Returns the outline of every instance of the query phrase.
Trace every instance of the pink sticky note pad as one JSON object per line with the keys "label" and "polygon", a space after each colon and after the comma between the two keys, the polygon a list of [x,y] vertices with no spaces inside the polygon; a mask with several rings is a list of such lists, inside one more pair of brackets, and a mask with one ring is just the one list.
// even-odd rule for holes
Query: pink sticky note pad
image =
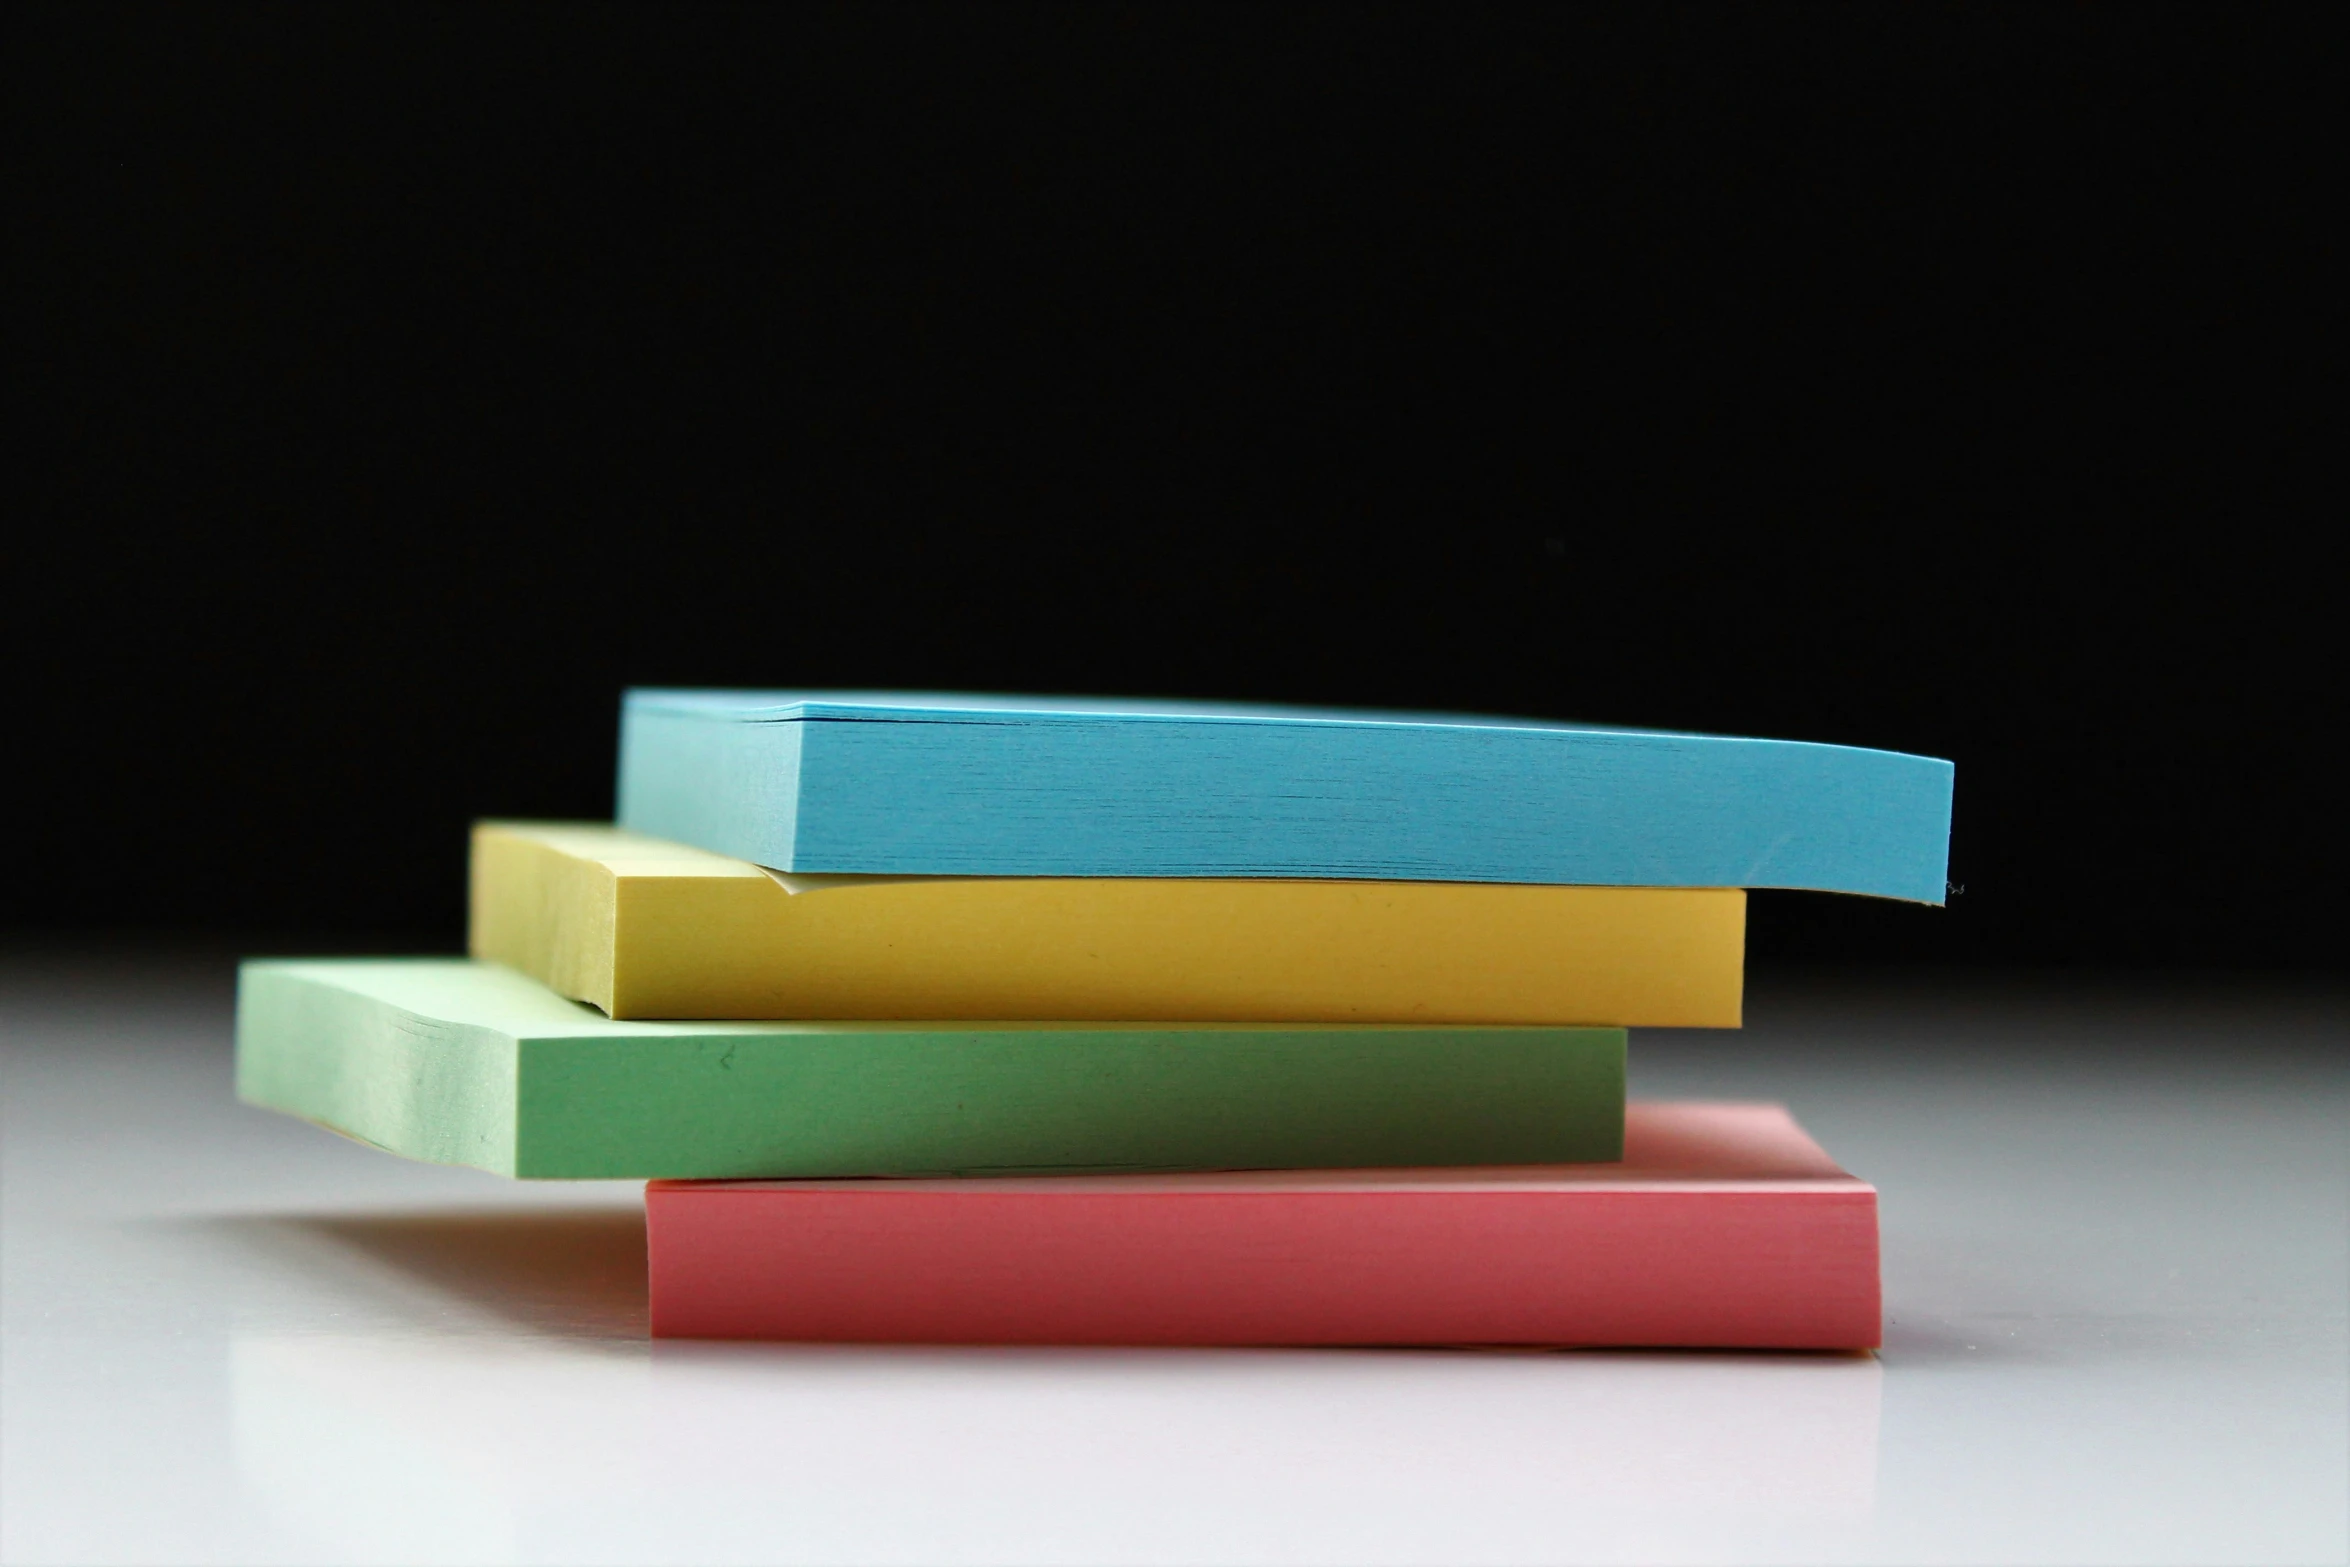
{"label": "pink sticky note pad", "polygon": [[1627,1108],[1626,1157],[1620,1164],[914,1180],[654,1181],[646,1191],[654,1336],[817,1341],[1170,1345],[1501,1344],[1821,1349],[1874,1348],[1880,1335],[1876,1190],[1839,1169],[1779,1105],[1636,1102]]}

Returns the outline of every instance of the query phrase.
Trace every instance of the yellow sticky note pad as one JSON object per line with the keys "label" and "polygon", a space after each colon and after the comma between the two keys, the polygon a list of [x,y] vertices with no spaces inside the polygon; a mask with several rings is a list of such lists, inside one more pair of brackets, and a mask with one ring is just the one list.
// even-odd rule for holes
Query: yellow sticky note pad
{"label": "yellow sticky note pad", "polygon": [[1743,890],[1378,881],[1165,878],[779,877],[748,863],[601,825],[481,823],[472,838],[470,951],[508,965],[617,1018],[1496,1023],[1735,1028],[1740,1019],[1745,911]]}

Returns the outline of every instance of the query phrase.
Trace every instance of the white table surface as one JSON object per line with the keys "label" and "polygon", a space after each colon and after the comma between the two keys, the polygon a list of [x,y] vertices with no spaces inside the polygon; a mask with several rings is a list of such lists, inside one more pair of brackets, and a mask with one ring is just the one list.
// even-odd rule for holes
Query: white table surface
{"label": "white table surface", "polygon": [[0,1211],[0,1559],[10,1563],[1527,1563],[1574,1562],[2323,1563],[2350,1557],[2350,1076],[2339,992],[1996,985],[1950,978],[1758,987],[1743,1035],[1636,1034],[1634,1091],[1649,1097],[1780,1098],[1883,1199],[1889,1339],[1881,1356],[1486,1352],[993,1350],[648,1343],[636,1187],[528,1184],[404,1162],[230,1099],[225,968],[19,954],[5,974],[5,1209]]}

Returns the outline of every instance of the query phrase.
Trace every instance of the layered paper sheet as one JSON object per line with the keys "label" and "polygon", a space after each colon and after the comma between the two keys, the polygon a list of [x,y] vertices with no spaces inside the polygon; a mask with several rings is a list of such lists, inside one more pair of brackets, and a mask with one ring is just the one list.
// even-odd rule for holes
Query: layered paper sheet
{"label": "layered paper sheet", "polygon": [[1740,1022],[1745,896],[1741,890],[1255,879],[798,877],[606,826],[486,822],[474,830],[470,948],[619,1018],[949,1018],[971,1020],[1504,1023],[1733,1027]]}
{"label": "layered paper sheet", "polygon": [[654,1182],[647,1191],[653,1333],[663,1336],[840,1341],[1175,1344],[1539,1344],[1835,1349],[1874,1347],[1880,1335],[1875,1189],[1841,1171],[1778,1105],[1634,1103],[1628,1110],[1624,1161],[1539,1168],[1292,1172],[954,1181]]}
{"label": "layered paper sheet", "polygon": [[1208,704],[875,692],[634,690],[623,701],[618,813],[622,826],[786,871],[853,874],[1334,878],[1640,886],[1810,888],[1942,903],[1954,772],[1944,760],[1864,748],[1513,719]]}
{"label": "layered paper sheet", "polygon": [[1518,1163],[1537,1159],[1613,1159],[1622,1147],[1624,1034],[1620,1029],[1478,1026],[615,1021],[498,965],[459,960],[248,962],[240,975],[236,1063],[240,1096],[410,1157],[540,1177],[883,1175],[985,1171]]}

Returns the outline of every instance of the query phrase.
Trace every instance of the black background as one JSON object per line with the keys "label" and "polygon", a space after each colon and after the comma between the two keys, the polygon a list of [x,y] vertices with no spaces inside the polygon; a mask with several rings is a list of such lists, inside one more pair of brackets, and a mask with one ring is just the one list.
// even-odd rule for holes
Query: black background
{"label": "black background", "polygon": [[52,935],[272,933],[278,944],[456,943],[468,818],[608,813],[618,689],[629,683],[971,688],[1448,707],[1865,743],[1956,759],[1955,899],[1947,912],[1789,894],[1757,900],[1757,956],[2198,967],[2336,967],[2323,660],[2338,583],[2315,477],[2324,223],[2339,191],[2321,14],[2254,8],[924,8],[13,7],[6,70],[19,135],[9,596],[21,657],[11,926]]}

